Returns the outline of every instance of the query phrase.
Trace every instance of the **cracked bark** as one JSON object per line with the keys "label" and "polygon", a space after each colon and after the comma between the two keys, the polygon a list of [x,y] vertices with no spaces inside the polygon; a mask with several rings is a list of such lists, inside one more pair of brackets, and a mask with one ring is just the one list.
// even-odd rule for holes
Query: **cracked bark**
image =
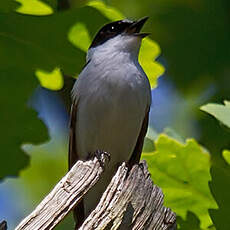
{"label": "cracked bark", "polygon": [[[100,201],[95,209],[85,220],[79,230],[86,230],[93,229],[100,230],[104,229],[121,230],[125,229],[162,230],[176,229],[176,215],[170,209],[163,206],[163,194],[160,188],[153,184],[145,162],[144,160],[138,165],[134,165],[130,172],[124,163],[119,167],[111,182],[102,196]],[[42,230],[53,229],[73,208],[83,197],[92,186],[98,181],[106,163],[106,158],[103,159],[103,164],[96,158],[85,162],[79,160],[66,175],[62,179],[29,216],[24,219],[16,228],[16,230]]]}

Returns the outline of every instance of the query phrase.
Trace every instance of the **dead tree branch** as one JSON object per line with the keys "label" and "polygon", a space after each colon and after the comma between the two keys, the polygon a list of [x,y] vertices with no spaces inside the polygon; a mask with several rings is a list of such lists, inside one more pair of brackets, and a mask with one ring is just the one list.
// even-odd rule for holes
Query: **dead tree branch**
{"label": "dead tree branch", "polygon": [[176,221],[176,215],[170,209],[163,206],[163,194],[160,188],[153,184],[145,161],[142,161],[139,165],[135,165],[129,173],[127,168],[124,163],[119,168],[103,195],[97,207],[96,208],[85,221],[79,230],[86,230],[91,229],[98,230],[104,229],[109,225],[111,230],[120,229],[130,229],[134,230],[149,229],[156,229],[163,230],[170,229],[175,229]]}
{"label": "dead tree branch", "polygon": [[53,189],[36,208],[35,210],[18,225],[15,230],[36,230],[53,229],[73,208],[82,198],[85,194],[98,180],[100,176],[103,171],[103,163],[105,163],[105,159],[99,162],[95,156],[94,160],[90,160],[85,162],[79,160],[72,168]]}
{"label": "dead tree branch", "polygon": [[[91,229],[100,230],[105,229],[120,230],[125,229],[142,230],[157,230],[176,229],[176,215],[170,209],[163,206],[163,194],[160,188],[153,184],[145,162],[143,160],[139,165],[135,165],[129,173],[124,162],[119,168],[103,195],[95,210],[88,216],[82,225],[79,230],[87,230]],[[98,180],[104,168],[105,158],[103,158],[103,163],[96,158],[86,162],[78,161],[66,175],[54,188],[28,217],[27,217],[17,226],[15,230],[44,230],[53,229],[73,208],[82,198],[85,194]]]}

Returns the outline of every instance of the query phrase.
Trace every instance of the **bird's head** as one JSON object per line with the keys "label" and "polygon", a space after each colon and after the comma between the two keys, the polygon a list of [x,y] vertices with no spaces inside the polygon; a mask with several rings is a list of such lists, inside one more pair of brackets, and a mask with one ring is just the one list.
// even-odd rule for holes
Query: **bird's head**
{"label": "bird's head", "polygon": [[136,21],[126,20],[128,19],[116,21],[105,25],[100,29],[94,38],[89,48],[87,58],[88,60],[94,54],[98,52],[103,52],[107,54],[115,52],[120,52],[133,53],[134,55],[138,55],[140,46],[141,44],[141,40],[150,33],[142,33],[141,30],[148,17],[146,17]]}

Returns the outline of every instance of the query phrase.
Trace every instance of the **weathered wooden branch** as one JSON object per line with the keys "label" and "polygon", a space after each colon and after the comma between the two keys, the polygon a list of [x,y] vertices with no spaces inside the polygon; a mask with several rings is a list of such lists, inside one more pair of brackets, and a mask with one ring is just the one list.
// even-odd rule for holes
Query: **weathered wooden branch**
{"label": "weathered wooden branch", "polygon": [[[176,229],[176,215],[170,209],[163,206],[163,195],[160,188],[153,184],[148,171],[146,163],[143,160],[139,165],[135,165],[129,172],[124,162],[120,167],[107,188],[95,210],[88,216],[82,225],[79,230],[86,230],[93,229],[100,230],[104,229],[121,230],[133,229],[157,230]],[[16,230],[42,230],[53,229],[73,208],[82,198],[87,191],[97,182],[104,169],[105,157],[102,162],[96,158],[86,162],[78,161],[66,175],[45,198],[30,215],[23,220],[16,228]]]}
{"label": "weathered wooden branch", "polygon": [[163,230],[176,228],[176,215],[170,209],[163,206],[163,194],[160,188],[153,184],[145,161],[142,161],[139,165],[135,165],[129,173],[128,170],[124,163],[119,168],[103,195],[98,205],[85,221],[79,230],[84,230],[93,229],[97,230],[106,229],[107,226],[111,226],[108,228],[114,230],[116,229],[123,230],[131,229],[135,230],[148,229],[156,229]]}
{"label": "weathered wooden branch", "polygon": [[102,157],[102,161],[99,161],[95,156],[94,160],[90,160],[85,162],[79,160],[72,168],[53,189],[36,208],[32,213],[28,216],[17,226],[15,230],[34,230],[53,229],[73,208],[82,198],[87,191],[97,182],[100,176],[103,171],[103,166],[106,160],[107,159]]}

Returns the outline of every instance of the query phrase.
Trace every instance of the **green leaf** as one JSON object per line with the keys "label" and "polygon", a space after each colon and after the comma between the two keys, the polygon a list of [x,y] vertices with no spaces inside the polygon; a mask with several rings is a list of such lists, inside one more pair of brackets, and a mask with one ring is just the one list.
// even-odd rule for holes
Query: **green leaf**
{"label": "green leaf", "polygon": [[224,150],[222,154],[224,159],[225,159],[225,160],[230,166],[230,151],[228,150]]}
{"label": "green leaf", "polygon": [[210,189],[218,205],[218,209],[210,209],[209,212],[213,222],[215,225],[217,230],[229,230],[230,222],[229,216],[230,210],[230,197],[229,193],[230,189],[230,151],[228,150],[224,150],[222,155],[226,162],[220,167],[219,165],[215,164],[211,167],[211,172],[212,180],[209,184]]}
{"label": "green leaf", "polygon": [[16,2],[21,3],[21,6],[17,8],[17,10],[16,11],[23,14],[34,15],[48,15],[53,13],[53,12],[52,8],[43,2],[38,0],[15,0]]}
{"label": "green leaf", "polygon": [[41,85],[42,86],[49,89],[54,90],[58,90],[62,89],[64,82],[63,84],[63,79],[62,74],[59,68],[55,68],[52,72],[48,72],[37,69],[37,72],[36,70],[35,74],[39,80]]}
{"label": "green leaf", "polygon": [[142,158],[146,160],[153,180],[157,185],[161,187],[165,196],[165,205],[171,208],[180,216],[185,219],[187,211],[193,212],[197,216],[201,222],[201,227],[205,228],[211,225],[211,220],[208,213],[208,209],[212,208],[216,208],[216,204],[209,191],[208,182],[211,178],[209,173],[210,167],[210,154],[193,139],[188,139],[185,144],[179,142],[163,134],[161,134],[155,142],[155,151],[151,153],[143,153]]}
{"label": "green leaf", "polygon": [[210,114],[220,121],[225,125],[229,127],[230,129],[230,102],[228,101],[224,101],[224,105],[217,104],[211,103],[203,106],[202,105],[200,109]]}
{"label": "green leaf", "polygon": [[160,50],[159,46],[155,42],[148,38],[145,38],[142,43],[142,46],[141,46],[139,59],[140,63],[149,79],[151,87],[151,88],[156,87],[157,83],[157,78],[163,74],[164,72],[164,67],[160,64],[158,62],[154,61],[159,55],[160,54]]}
{"label": "green leaf", "polygon": [[2,132],[0,134],[1,152],[1,156],[0,179],[1,179],[8,175],[13,176],[18,175],[19,171],[27,166],[29,162],[29,157],[20,148],[21,144],[27,142],[31,142],[38,144],[48,139],[47,132],[45,125],[37,117],[37,113],[28,106],[27,100],[32,94],[38,82],[35,77],[31,77],[27,72],[13,66],[10,68],[3,68],[1,65],[0,72],[0,77],[1,81],[0,88],[0,103],[1,105],[0,122]]}
{"label": "green leaf", "polygon": [[86,27],[83,23],[76,23],[71,29],[68,34],[69,41],[78,48],[85,52],[87,52],[88,49],[90,45],[91,41],[88,29]]}
{"label": "green leaf", "polygon": [[100,12],[107,18],[108,18],[113,21],[120,20],[124,18],[124,15],[116,9],[112,7],[108,6],[101,1],[93,0],[91,1],[90,1],[86,4],[88,5],[95,8],[96,9]]}

